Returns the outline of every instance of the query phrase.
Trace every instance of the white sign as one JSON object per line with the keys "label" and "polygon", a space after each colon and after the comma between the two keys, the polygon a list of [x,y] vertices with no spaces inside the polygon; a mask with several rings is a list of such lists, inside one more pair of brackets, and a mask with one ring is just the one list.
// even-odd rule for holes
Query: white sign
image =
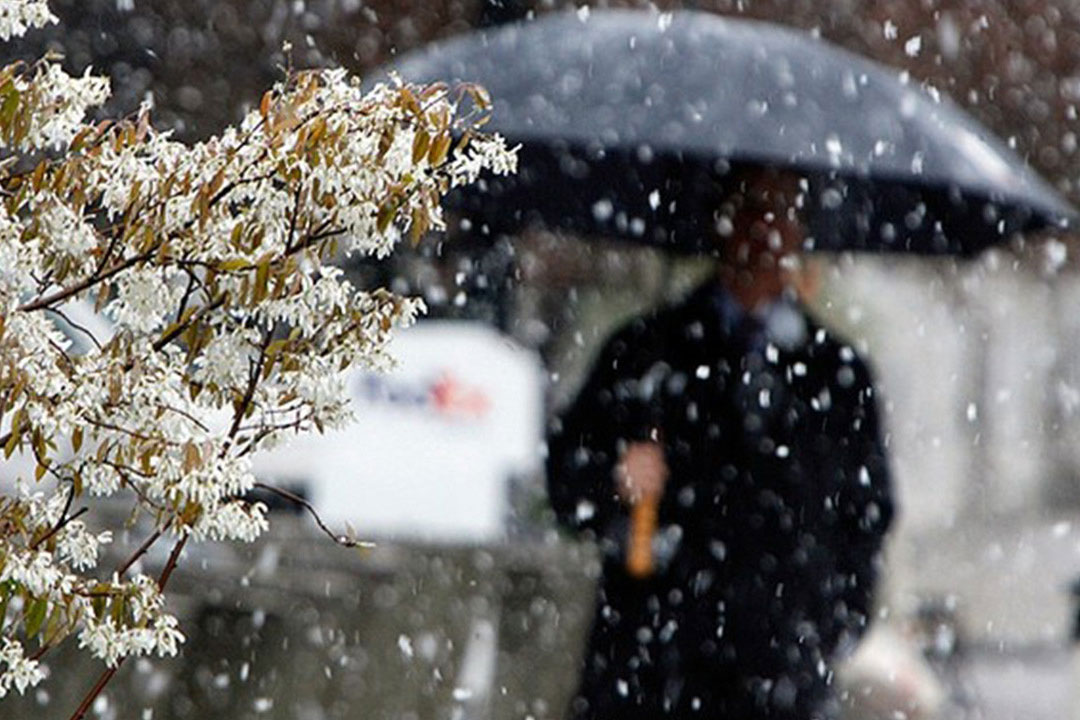
{"label": "white sign", "polygon": [[255,474],[269,483],[301,484],[324,519],[341,528],[347,520],[361,537],[404,538],[445,541],[488,541],[498,539],[505,532],[509,480],[515,476],[537,471],[542,430],[542,367],[534,354],[521,349],[489,326],[463,321],[426,321],[399,333],[390,347],[400,366],[389,374],[356,373],[350,378],[349,389],[357,422],[348,429],[296,439],[284,447],[258,456],[255,462]]}

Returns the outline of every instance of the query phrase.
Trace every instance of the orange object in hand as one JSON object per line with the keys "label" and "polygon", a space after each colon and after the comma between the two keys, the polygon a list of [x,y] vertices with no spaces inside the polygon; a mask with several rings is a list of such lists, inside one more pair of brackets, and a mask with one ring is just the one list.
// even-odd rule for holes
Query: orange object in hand
{"label": "orange object in hand", "polygon": [[649,493],[644,495],[632,505],[626,560],[626,567],[628,574],[637,579],[646,579],[654,573],[654,559],[652,549],[652,543],[658,524],[658,509],[660,497],[658,493]]}

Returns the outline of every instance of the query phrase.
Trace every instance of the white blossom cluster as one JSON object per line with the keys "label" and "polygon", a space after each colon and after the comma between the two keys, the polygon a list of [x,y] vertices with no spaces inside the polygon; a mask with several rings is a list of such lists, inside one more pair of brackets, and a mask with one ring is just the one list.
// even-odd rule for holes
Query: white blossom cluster
{"label": "white blossom cluster", "polygon": [[[348,253],[384,257],[401,238],[443,228],[440,198],[453,187],[475,181],[482,172],[514,172],[515,154],[500,138],[478,132],[480,116],[461,116],[451,89],[388,83],[366,92],[342,70],[289,73],[237,127],[191,147],[153,129],[147,108],[117,123],[88,123],[85,110],[108,99],[108,82],[97,77],[70,77],[52,60],[0,69],[0,146],[26,160],[0,166],[0,450],[0,602],[10,621],[2,624],[0,694],[33,686],[46,675],[36,660],[68,635],[113,668],[129,655],[174,654],[183,636],[166,608],[162,589],[186,540],[255,540],[267,527],[266,507],[247,498],[255,485],[250,456],[300,433],[336,428],[349,421],[344,376],[356,367],[390,369],[387,345],[393,330],[412,323],[424,305],[383,290],[355,289],[334,262]],[[114,496],[129,501],[155,522],[150,542],[173,542],[174,551],[160,578],[126,576],[137,556],[116,569],[100,568],[101,548],[112,541],[112,533],[74,515],[83,497]],[[44,1],[0,0],[0,38],[51,20]],[[466,88],[485,105],[480,89]]]}
{"label": "white blossom cluster", "polygon": [[35,686],[45,678],[45,673],[39,662],[25,657],[21,642],[7,638],[3,638],[3,645],[0,649],[0,660],[4,665],[3,671],[0,675],[0,698],[5,697],[13,686],[21,694],[29,687]]}
{"label": "white blossom cluster", "polygon": [[42,150],[52,148],[59,149],[65,147],[83,127],[83,119],[87,110],[102,104],[109,98],[109,82],[107,78],[91,76],[89,67],[83,77],[73,77],[64,72],[57,63],[42,63],[38,73],[28,78],[20,78],[14,87],[21,92],[34,94],[35,111],[30,117],[30,129],[23,141],[17,145],[22,150]]}
{"label": "white blossom cluster", "polygon": [[23,36],[31,27],[43,27],[58,20],[50,11],[46,0],[12,0],[0,4],[0,40],[6,41],[14,37]]}
{"label": "white blossom cluster", "polygon": [[128,584],[131,592],[125,599],[130,607],[133,622],[129,625],[119,623],[113,618],[88,619],[79,635],[79,647],[88,647],[96,657],[100,658],[110,667],[115,667],[121,658],[131,655],[144,655],[156,653],[160,656],[175,656],[185,636],[179,631],[176,617],[163,613],[164,599],[155,580],[145,575],[139,575]]}

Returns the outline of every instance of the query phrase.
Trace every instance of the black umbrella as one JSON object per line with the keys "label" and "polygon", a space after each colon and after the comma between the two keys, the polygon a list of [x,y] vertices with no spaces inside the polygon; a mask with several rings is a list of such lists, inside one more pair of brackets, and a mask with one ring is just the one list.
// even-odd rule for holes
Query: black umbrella
{"label": "black umbrella", "polygon": [[902,74],[835,47],[815,37],[762,22],[731,19],[701,12],[581,11],[471,33],[404,56],[387,69],[412,82],[467,81],[486,86],[495,102],[489,128],[522,145],[519,174],[490,181],[453,202],[492,233],[513,232],[531,221],[591,234],[617,235],[672,248],[693,251],[707,249],[702,224],[711,221],[716,187],[739,166],[775,166],[797,170],[811,181],[809,220],[816,248],[894,250],[922,253],[973,254],[1016,233],[1065,225],[1075,211],[984,128],[932,88],[923,87]]}

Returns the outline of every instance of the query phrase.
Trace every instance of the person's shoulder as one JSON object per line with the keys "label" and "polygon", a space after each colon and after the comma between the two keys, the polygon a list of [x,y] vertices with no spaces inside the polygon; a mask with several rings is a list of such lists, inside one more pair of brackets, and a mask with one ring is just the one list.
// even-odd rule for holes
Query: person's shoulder
{"label": "person's shoulder", "polygon": [[687,325],[702,315],[705,292],[700,288],[676,300],[646,309],[618,325],[608,338],[605,345],[616,350],[632,349],[636,346],[640,348],[666,343],[673,333],[678,333]]}
{"label": "person's shoulder", "polygon": [[641,356],[662,343],[659,333],[664,324],[663,310],[653,308],[637,314],[619,324],[610,334],[604,343],[601,355],[609,359]]}
{"label": "person's shoulder", "polygon": [[808,350],[810,355],[821,362],[834,367],[847,368],[859,385],[864,385],[872,382],[873,373],[870,361],[857,351],[855,343],[841,333],[823,325],[811,313],[806,312],[808,331]]}

